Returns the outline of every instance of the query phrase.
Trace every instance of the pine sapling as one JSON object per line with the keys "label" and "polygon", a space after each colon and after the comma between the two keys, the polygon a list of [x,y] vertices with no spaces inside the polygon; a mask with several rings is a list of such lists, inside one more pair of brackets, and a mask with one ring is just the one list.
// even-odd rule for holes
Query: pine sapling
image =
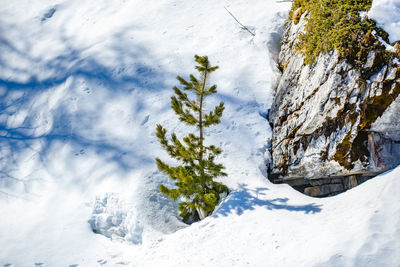
{"label": "pine sapling", "polygon": [[[176,87],[173,88],[175,95],[171,97],[171,107],[178,116],[180,121],[188,125],[196,128],[196,133],[190,133],[180,141],[174,132],[168,140],[166,136],[167,132],[163,125],[157,124],[156,135],[159,140],[162,147],[171,157],[179,161],[181,165],[177,166],[171,166],[156,158],[157,168],[171,179],[175,181],[175,188],[169,188],[160,184],[160,191],[173,200],[181,200],[178,206],[180,211],[180,215],[184,221],[189,223],[204,218],[212,213],[219,202],[222,196],[229,193],[229,189],[221,183],[214,181],[216,177],[226,176],[223,165],[215,162],[216,156],[222,153],[222,149],[212,145],[206,146],[204,140],[204,132],[205,128],[218,124],[223,113],[224,107],[223,101],[211,111],[207,112],[204,109],[205,98],[217,92],[217,85],[208,86],[208,80],[210,73],[218,69],[218,66],[211,66],[207,56],[199,56],[195,55],[195,61],[199,64],[195,68],[201,75],[197,78],[193,75],[189,75],[189,81],[179,76],[176,78],[183,87],[183,90]],[[190,99],[189,93],[195,97]]]}

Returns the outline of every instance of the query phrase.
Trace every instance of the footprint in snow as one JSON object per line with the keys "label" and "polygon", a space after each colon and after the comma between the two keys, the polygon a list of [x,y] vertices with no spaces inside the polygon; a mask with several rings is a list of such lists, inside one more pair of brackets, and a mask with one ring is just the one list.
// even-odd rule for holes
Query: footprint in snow
{"label": "footprint in snow", "polygon": [[107,260],[101,259],[97,261],[100,265],[103,265],[107,263]]}
{"label": "footprint in snow", "polygon": [[46,13],[44,13],[41,19],[42,23],[43,22],[51,18],[51,16],[52,18],[55,12],[56,12],[56,8],[52,7],[54,8],[50,8],[49,11],[48,9]]}
{"label": "footprint in snow", "polygon": [[141,123],[141,127],[142,126],[148,122],[150,115],[147,115]]}
{"label": "footprint in snow", "polygon": [[127,262],[121,261],[116,263],[118,265],[127,265],[131,262]]}
{"label": "footprint in snow", "polygon": [[13,265],[8,263],[9,264],[4,264],[3,267],[13,267]]}
{"label": "footprint in snow", "polygon": [[153,72],[153,69],[150,68],[145,66],[140,66],[142,67],[138,67],[136,70],[136,73],[139,74],[145,75],[150,73]]}
{"label": "footprint in snow", "polygon": [[69,265],[69,267],[79,267],[79,265],[77,264],[73,264]]}
{"label": "footprint in snow", "polygon": [[41,267],[45,266],[44,263],[35,263],[35,267]]}

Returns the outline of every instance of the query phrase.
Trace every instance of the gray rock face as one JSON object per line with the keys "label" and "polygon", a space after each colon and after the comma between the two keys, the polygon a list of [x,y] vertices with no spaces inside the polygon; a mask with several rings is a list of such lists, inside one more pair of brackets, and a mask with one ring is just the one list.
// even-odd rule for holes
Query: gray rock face
{"label": "gray rock face", "polygon": [[[295,51],[295,46],[299,36],[304,30],[305,22],[305,13],[297,25],[289,24],[283,36],[279,62],[283,69],[282,75],[276,89],[276,95],[268,117],[273,128],[272,151],[272,160],[270,178],[273,182],[287,182],[301,191],[314,196],[325,196],[338,193],[354,186],[370,177],[394,167],[400,164],[400,87],[400,68],[396,63],[382,61],[384,50],[375,49],[371,51],[361,68],[354,67],[345,59],[341,59],[336,51],[319,55],[314,65],[310,66],[303,64],[304,57]],[[352,183],[348,182],[351,176]]]}

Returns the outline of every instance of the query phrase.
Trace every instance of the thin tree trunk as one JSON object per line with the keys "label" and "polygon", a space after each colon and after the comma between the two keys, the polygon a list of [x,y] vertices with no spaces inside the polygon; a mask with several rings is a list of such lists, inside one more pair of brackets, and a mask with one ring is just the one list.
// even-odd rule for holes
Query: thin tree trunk
{"label": "thin tree trunk", "polygon": [[202,220],[207,217],[207,214],[200,208],[196,208],[196,210],[199,216],[199,219]]}
{"label": "thin tree trunk", "polygon": [[[207,76],[207,69],[204,73],[204,77],[201,91],[200,96],[200,101],[199,120],[200,142],[200,147],[199,162],[201,173],[201,179],[204,179],[205,173],[203,163],[204,146],[203,141],[204,138],[203,133],[203,120],[202,116],[203,112],[203,102],[204,92]],[[207,191],[206,190],[206,187],[205,189],[203,185],[203,190]]]}

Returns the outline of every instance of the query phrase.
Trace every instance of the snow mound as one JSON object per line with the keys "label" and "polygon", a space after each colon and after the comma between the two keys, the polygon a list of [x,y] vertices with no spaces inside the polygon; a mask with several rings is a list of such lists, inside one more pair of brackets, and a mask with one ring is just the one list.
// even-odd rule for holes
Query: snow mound
{"label": "snow mound", "polygon": [[286,185],[278,186],[266,183],[252,189],[244,186],[233,192],[213,216],[169,236],[146,252],[143,262],[152,266],[186,266],[194,263],[198,266],[247,266],[372,266],[397,266],[400,261],[400,208],[399,204],[400,188],[400,166],[342,194],[330,198],[316,199],[296,193]]}
{"label": "snow mound", "polygon": [[135,214],[133,214],[135,210],[126,203],[122,201],[114,194],[107,194],[103,197],[97,197],[95,203],[92,215],[89,221],[93,232],[105,235],[107,237],[114,239],[125,240],[130,241],[134,244],[141,244],[142,240],[143,227],[139,221],[136,218]]}

